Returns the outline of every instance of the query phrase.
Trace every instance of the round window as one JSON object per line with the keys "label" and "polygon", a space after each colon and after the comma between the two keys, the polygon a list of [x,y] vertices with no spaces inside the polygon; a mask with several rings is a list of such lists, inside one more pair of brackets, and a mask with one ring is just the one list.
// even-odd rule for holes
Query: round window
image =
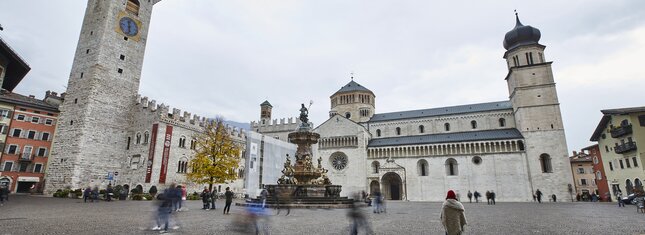
{"label": "round window", "polygon": [[476,165],[477,165],[481,164],[482,160],[481,157],[477,156],[475,156],[474,158],[473,156],[472,162]]}
{"label": "round window", "polygon": [[330,157],[330,161],[335,170],[343,170],[347,165],[348,160],[346,155],[342,153],[338,152],[340,153],[335,153]]}
{"label": "round window", "polygon": [[346,118],[349,119],[351,118],[351,113],[350,112],[346,112],[345,115]]}

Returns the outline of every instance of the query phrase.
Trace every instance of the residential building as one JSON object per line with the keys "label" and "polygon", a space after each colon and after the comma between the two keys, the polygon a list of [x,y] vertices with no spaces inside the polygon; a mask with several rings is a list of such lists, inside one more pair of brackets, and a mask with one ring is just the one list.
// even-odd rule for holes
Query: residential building
{"label": "residential building", "polygon": [[590,140],[597,142],[601,153],[605,173],[610,191],[614,200],[616,199],[615,195],[618,190],[622,191],[623,195],[629,195],[636,189],[643,190],[643,180],[645,177],[645,169],[643,165],[643,160],[645,160],[645,153],[643,146],[645,146],[645,107],[632,107],[625,108],[601,110],[603,116],[592,135]]}
{"label": "residential building", "polygon": [[609,201],[611,198],[611,194],[608,184],[601,152],[597,144],[581,149],[583,150],[580,151],[592,157],[593,167],[593,171],[595,176],[595,180],[597,189],[596,194],[600,196],[600,201]]}
{"label": "residential building", "polygon": [[570,157],[571,169],[575,185],[576,195],[590,201],[592,193],[597,195],[597,190],[594,171],[593,170],[593,161],[591,156],[583,152],[578,152],[574,151],[572,156]]}
{"label": "residential building", "polygon": [[55,93],[47,92],[45,99],[37,99],[33,96],[25,96],[7,91],[3,90],[0,94],[0,103],[4,106],[12,106],[14,111],[12,115],[8,117],[11,121],[8,127],[3,155],[0,159],[2,175],[5,179],[9,179],[10,192],[25,193],[35,191],[42,191],[47,162],[50,151],[52,147],[52,140],[55,132],[58,115],[59,113],[57,105],[48,102],[63,99]]}

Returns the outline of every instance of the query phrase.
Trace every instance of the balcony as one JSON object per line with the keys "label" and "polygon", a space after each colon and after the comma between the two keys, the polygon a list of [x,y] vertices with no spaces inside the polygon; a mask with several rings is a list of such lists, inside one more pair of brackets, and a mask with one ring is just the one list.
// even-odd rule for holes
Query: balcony
{"label": "balcony", "polygon": [[612,139],[613,138],[617,138],[622,136],[627,135],[632,133],[632,124],[628,124],[626,125],[622,125],[618,127],[612,128],[610,131]]}
{"label": "balcony", "polygon": [[620,154],[636,150],[637,148],[636,143],[633,141],[625,143],[615,146],[614,149],[615,153]]}
{"label": "balcony", "polygon": [[33,156],[32,154],[24,153],[22,155],[18,155],[20,156],[18,160],[24,162],[29,162],[33,160]]}

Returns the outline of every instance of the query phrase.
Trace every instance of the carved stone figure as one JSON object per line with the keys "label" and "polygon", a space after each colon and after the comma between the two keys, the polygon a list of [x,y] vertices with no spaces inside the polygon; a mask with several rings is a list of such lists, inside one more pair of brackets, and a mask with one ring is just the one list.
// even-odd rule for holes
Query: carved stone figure
{"label": "carved stone figure", "polygon": [[304,125],[308,124],[308,110],[303,103],[302,105],[301,103],[300,115],[300,119]]}

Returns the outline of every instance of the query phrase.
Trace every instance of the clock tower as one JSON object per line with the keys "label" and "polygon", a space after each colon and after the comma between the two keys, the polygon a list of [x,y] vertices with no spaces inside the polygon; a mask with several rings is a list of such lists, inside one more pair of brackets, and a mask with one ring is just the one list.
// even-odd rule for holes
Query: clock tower
{"label": "clock tower", "polygon": [[121,168],[119,161],[131,143],[126,134],[130,121],[130,110],[134,105],[139,86],[142,66],[153,5],[161,0],[88,0],[87,6],[67,87],[65,99],[60,108],[61,112],[48,165],[45,190],[49,193],[64,187],[78,188],[97,184],[103,181],[107,175]]}

